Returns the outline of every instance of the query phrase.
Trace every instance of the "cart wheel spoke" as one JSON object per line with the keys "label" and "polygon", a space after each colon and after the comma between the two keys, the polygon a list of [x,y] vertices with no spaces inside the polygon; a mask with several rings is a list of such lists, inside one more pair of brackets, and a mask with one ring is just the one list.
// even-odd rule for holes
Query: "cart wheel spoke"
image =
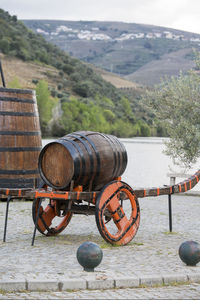
{"label": "cart wheel spoke", "polygon": [[121,230],[126,226],[129,221],[122,207],[119,202],[119,201],[117,197],[113,197],[113,198],[108,206],[108,208],[112,215],[114,223],[115,223],[119,230]]}
{"label": "cart wheel spoke", "polygon": [[[38,222],[37,223],[37,228],[39,232],[45,235],[49,236],[56,235],[63,231],[71,220],[72,214],[71,212],[66,213],[66,215],[62,217],[57,217],[56,209],[56,205],[55,201],[51,201],[48,205],[45,200],[45,203],[42,202],[40,209]],[[38,211],[39,199],[34,199],[32,207],[32,215],[34,223],[35,225],[36,221],[36,217]]]}
{"label": "cart wheel spoke", "polygon": [[[130,242],[133,238],[137,232],[139,225],[140,219],[140,215],[139,204],[136,196],[130,186],[123,182],[119,181],[115,181],[108,184],[103,188],[98,197],[96,203],[96,222],[100,233],[104,239],[112,244],[124,245]],[[106,223],[105,218],[109,211],[109,213],[113,222]],[[126,200],[122,201],[121,196],[122,192],[125,196]],[[123,207],[121,206],[123,201]],[[108,225],[111,223],[110,227]]]}

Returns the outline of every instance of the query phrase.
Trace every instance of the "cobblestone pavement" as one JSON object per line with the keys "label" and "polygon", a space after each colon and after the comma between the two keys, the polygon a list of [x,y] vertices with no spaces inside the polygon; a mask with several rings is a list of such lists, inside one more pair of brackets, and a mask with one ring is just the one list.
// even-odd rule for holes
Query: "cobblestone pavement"
{"label": "cobblestone pavement", "polygon": [[76,291],[72,292],[68,291],[62,292],[33,292],[11,293],[6,293],[3,295],[0,294],[0,299],[61,299],[200,299],[200,284],[192,284],[190,285],[178,286],[174,286],[151,288],[114,289],[104,290],[93,290],[95,291],[88,290]]}
{"label": "cobblestone pavement", "polygon": [[[57,237],[46,237],[37,232],[35,246],[30,246],[34,227],[31,214],[32,203],[28,201],[24,202],[15,201],[10,203],[6,244],[0,241],[0,282],[20,282],[24,280],[29,282],[42,281],[52,283],[61,281],[78,279],[87,280],[87,278],[98,281],[125,278],[140,278],[140,285],[159,283],[154,278],[161,278],[161,286],[165,277],[174,275],[174,282],[179,277],[179,282],[188,280],[195,281],[200,281],[200,263],[195,267],[186,266],[180,259],[178,255],[178,250],[181,243],[187,240],[192,240],[200,242],[199,226],[200,206],[200,197],[172,195],[173,221],[173,232],[169,234],[168,213],[168,200],[167,196],[152,198],[139,199],[141,211],[141,218],[139,230],[133,241],[123,247],[114,247],[109,245],[101,238],[96,225],[94,216],[86,216],[74,215],[68,227]],[[198,284],[151,288],[150,287],[133,289],[112,289],[101,291],[91,291],[86,289],[76,292],[56,292],[42,293],[40,298],[90,298],[124,298],[165,298],[170,294],[169,298],[195,298],[200,298],[200,288]],[[88,273],[83,271],[76,258],[76,251],[83,241],[91,241],[97,243],[103,249],[103,259],[100,265],[96,268],[94,273]],[[38,298],[37,292],[4,294],[2,291],[1,297],[5,299],[17,297]],[[0,225],[3,233],[6,203],[0,202]]]}

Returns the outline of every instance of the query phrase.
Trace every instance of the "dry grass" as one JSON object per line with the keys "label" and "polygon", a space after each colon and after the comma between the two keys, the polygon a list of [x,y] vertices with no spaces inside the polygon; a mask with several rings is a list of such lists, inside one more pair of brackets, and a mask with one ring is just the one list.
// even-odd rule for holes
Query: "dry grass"
{"label": "dry grass", "polygon": [[16,78],[18,79],[21,87],[24,88],[31,89],[35,87],[36,86],[32,83],[32,79],[40,80],[43,79],[47,81],[48,81],[49,85],[53,87],[56,86],[59,81],[59,79],[58,70],[53,67],[39,64],[31,62],[23,62],[22,60],[15,58],[11,58],[0,54],[0,57],[2,64],[6,85],[9,85],[9,81],[10,82]]}
{"label": "dry grass", "polygon": [[[2,64],[6,85],[8,86],[10,82],[17,78],[22,88],[32,89],[36,86],[32,83],[32,79],[40,80],[43,79],[48,81],[50,87],[55,87],[59,82],[59,77],[58,70],[54,67],[32,62],[25,62],[19,59],[15,58],[8,57],[0,53],[0,57]],[[137,84],[133,82],[127,80],[116,75],[94,67],[90,65],[97,73],[101,75],[104,80],[109,82],[117,88],[128,88],[137,89]]]}
{"label": "dry grass", "polygon": [[138,84],[132,81],[130,81],[117,75],[99,68],[94,65],[90,64],[87,64],[98,74],[106,81],[110,83],[116,87],[117,88],[129,88],[136,89],[140,86]]}
{"label": "dry grass", "polygon": [[122,78],[114,74],[110,73],[102,72],[101,76],[102,76],[103,79],[109,82],[115,86],[117,88],[131,88],[135,89],[137,88],[137,84],[135,83]]}

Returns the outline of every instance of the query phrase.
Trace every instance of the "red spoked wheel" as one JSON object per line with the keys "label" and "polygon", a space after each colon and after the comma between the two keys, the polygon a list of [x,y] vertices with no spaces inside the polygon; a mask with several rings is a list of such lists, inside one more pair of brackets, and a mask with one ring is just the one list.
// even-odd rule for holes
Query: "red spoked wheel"
{"label": "red spoked wheel", "polygon": [[[48,204],[46,200],[41,202],[41,204],[39,212],[39,216],[38,221],[36,227],[40,233],[41,233],[47,236],[53,236],[58,234],[64,230],[66,228],[70,221],[73,213],[69,212],[65,213],[63,216],[59,216],[57,212],[57,201],[53,200],[50,200]],[[38,211],[38,207],[41,200],[39,198],[35,198],[33,202],[32,209],[32,215],[34,224],[36,224],[37,215]]]}
{"label": "red spoked wheel", "polygon": [[108,242],[112,244],[121,245],[125,245],[131,241],[136,234],[139,226],[140,218],[140,210],[138,200],[131,187],[125,183],[121,181],[114,181],[107,184],[102,190],[98,196],[96,203],[96,221],[98,229],[102,237]]}

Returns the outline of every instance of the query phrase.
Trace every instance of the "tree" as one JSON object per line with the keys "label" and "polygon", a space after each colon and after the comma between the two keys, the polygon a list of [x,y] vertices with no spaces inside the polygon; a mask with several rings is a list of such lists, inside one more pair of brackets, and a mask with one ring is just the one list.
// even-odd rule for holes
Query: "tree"
{"label": "tree", "polygon": [[194,55],[194,59],[196,66],[196,70],[200,70],[200,51],[194,50],[193,51]]}
{"label": "tree", "polygon": [[54,105],[54,103],[50,95],[50,92],[48,88],[48,83],[44,80],[40,80],[37,85],[36,88],[36,93],[38,108],[40,119],[40,124],[43,135],[46,135],[48,130],[47,129],[48,123],[52,116],[52,109]]}
{"label": "tree", "polygon": [[10,43],[8,39],[9,38],[3,37],[4,38],[0,39],[0,51],[5,54],[8,54],[10,49]]}
{"label": "tree", "polygon": [[153,110],[156,118],[160,119],[167,131],[170,138],[166,145],[166,154],[170,155],[176,164],[189,168],[195,163],[200,154],[200,77],[198,73],[199,72],[191,71],[184,75],[181,73],[177,78],[173,77],[166,81],[164,81],[152,91],[148,91],[144,99],[149,108]]}

